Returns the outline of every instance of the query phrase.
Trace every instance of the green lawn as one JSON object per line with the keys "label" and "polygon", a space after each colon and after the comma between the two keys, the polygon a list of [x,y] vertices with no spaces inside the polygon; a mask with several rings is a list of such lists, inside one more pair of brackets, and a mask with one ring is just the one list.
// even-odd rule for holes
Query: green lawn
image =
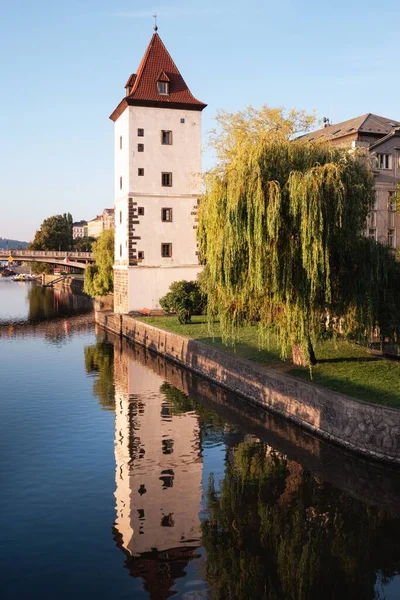
{"label": "green lawn", "polygon": [[[312,373],[313,381],[323,386],[362,400],[393,407],[400,408],[400,361],[388,361],[370,354],[366,349],[354,344],[344,341],[335,342],[329,341],[320,344],[316,349],[318,363],[313,369]],[[213,338],[210,334],[207,323],[204,317],[193,317],[190,325],[180,325],[176,317],[170,317],[141,317],[140,320],[160,328],[193,338],[208,344],[212,344],[228,352],[236,353],[241,356],[270,367],[285,370],[294,376],[306,380],[310,380],[309,370],[301,367],[293,367],[289,361],[284,362],[280,358],[280,352],[275,342],[272,338],[268,348],[259,349],[258,333],[256,327],[247,326],[241,331],[238,342],[235,347],[224,345],[220,337],[219,324],[215,325]]]}

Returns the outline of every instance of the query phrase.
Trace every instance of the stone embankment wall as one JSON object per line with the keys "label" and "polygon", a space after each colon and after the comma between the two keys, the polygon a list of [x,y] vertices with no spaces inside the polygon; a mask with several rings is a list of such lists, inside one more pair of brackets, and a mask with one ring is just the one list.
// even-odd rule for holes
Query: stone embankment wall
{"label": "stone embankment wall", "polygon": [[101,326],[173,361],[262,407],[287,418],[305,428],[348,449],[368,456],[375,459],[400,464],[400,410],[392,409],[359,401],[313,384],[305,382],[202,343],[152,326],[139,321],[133,317],[106,312],[97,312],[95,321]]}
{"label": "stone embankment wall", "polygon": [[[76,293],[83,293],[84,279],[83,277],[68,277],[68,276],[54,284],[54,289],[67,290],[71,290]],[[46,285],[55,281],[60,278],[60,275],[56,275],[44,274],[42,277],[42,284]]]}

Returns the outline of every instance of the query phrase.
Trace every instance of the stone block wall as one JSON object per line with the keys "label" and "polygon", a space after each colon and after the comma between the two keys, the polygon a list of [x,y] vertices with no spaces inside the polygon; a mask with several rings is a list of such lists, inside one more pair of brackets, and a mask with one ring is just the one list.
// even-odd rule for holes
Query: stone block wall
{"label": "stone block wall", "polygon": [[379,460],[400,463],[400,410],[392,409],[356,400],[346,396],[265,367],[194,340],[153,327],[127,315],[118,315],[120,319],[119,323],[114,321],[110,314],[109,321],[103,322],[102,326],[199,374],[229,390],[244,397],[252,403],[278,414],[327,439],[335,442],[351,450]]}
{"label": "stone block wall", "polygon": [[128,302],[128,269],[122,269],[114,268],[114,310],[118,313],[126,313],[129,311]]}

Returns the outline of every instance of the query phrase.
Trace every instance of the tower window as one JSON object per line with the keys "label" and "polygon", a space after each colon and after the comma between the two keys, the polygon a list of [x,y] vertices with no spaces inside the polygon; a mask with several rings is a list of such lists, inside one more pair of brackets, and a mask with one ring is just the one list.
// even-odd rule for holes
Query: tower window
{"label": "tower window", "polygon": [[162,208],[161,211],[161,220],[164,222],[172,222],[172,208]]}
{"label": "tower window", "polygon": [[163,95],[168,95],[169,93],[169,82],[159,81],[157,83],[157,88],[158,94]]}
{"label": "tower window", "polygon": [[120,244],[119,253],[120,257],[122,257],[122,244]]}
{"label": "tower window", "polygon": [[172,173],[163,172],[161,180],[162,180],[162,186],[165,187],[172,187]]}
{"label": "tower window", "polygon": [[170,243],[162,243],[161,246],[161,256],[164,257],[172,257],[172,244]]}
{"label": "tower window", "polygon": [[144,214],[144,207],[138,207],[138,215],[140,216],[144,216],[145,212]]}
{"label": "tower window", "polygon": [[122,223],[122,211],[119,211],[119,221],[121,225]]}
{"label": "tower window", "polygon": [[144,259],[144,251],[139,251],[138,254],[138,259]]}
{"label": "tower window", "polygon": [[122,149],[122,136],[120,136],[120,149]]}
{"label": "tower window", "polygon": [[144,129],[142,128],[138,128],[137,133],[138,137],[143,137],[144,135]]}
{"label": "tower window", "polygon": [[172,131],[162,130],[161,135],[161,143],[164,145],[172,145]]}
{"label": "tower window", "polygon": [[137,148],[138,152],[144,152],[144,144],[140,144],[142,143],[138,144]]}
{"label": "tower window", "polygon": [[122,175],[120,178],[120,189],[122,189]]}
{"label": "tower window", "polygon": [[185,118],[181,118],[180,121],[181,124],[184,124],[185,122]]}
{"label": "tower window", "polygon": [[144,176],[144,168],[138,168],[138,176]]}

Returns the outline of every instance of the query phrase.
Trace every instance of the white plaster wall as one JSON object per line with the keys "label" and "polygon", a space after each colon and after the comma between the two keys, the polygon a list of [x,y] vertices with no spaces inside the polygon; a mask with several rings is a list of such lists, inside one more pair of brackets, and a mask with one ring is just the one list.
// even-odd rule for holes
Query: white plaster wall
{"label": "white plaster wall", "polygon": [[[200,177],[201,169],[201,111],[197,111],[130,106],[121,116],[129,115],[129,182],[131,194],[175,196],[183,194],[199,194],[201,183]],[[162,187],[161,182],[161,172],[171,172],[173,176],[173,187]],[[161,140],[161,130],[172,130],[172,145],[162,145]],[[137,132],[138,128],[144,129],[144,137],[138,137]],[[138,143],[144,144],[144,152],[137,152]],[[144,176],[138,176],[138,168],[144,168]],[[180,122],[181,117],[185,119],[185,123]]]}
{"label": "white plaster wall", "polygon": [[[170,196],[166,197],[139,197],[135,196],[134,199],[137,203],[138,208],[144,208],[144,215],[138,217],[139,224],[135,225],[135,232],[141,239],[137,241],[137,249],[144,252],[144,259],[142,264],[148,266],[159,266],[166,267],[184,265],[198,265],[196,233],[196,216],[192,213],[197,213],[197,196],[183,198]],[[172,243],[172,258],[166,258],[161,255],[161,243]],[[162,222],[161,217],[162,208],[172,208],[172,222]]]}
{"label": "white plaster wall", "polygon": [[173,282],[182,280],[195,281],[198,275],[202,270],[202,265],[195,265],[186,267],[170,268],[148,268],[141,266],[130,268],[128,284],[129,292],[129,311],[140,310],[144,308],[153,309],[160,309],[159,298],[165,295],[168,291],[169,287]]}
{"label": "white plaster wall", "polygon": [[[116,121],[114,127],[114,198],[117,199],[129,194],[129,146],[130,142],[129,137],[129,114],[128,110],[125,110]],[[120,149],[120,136],[122,136],[122,149]],[[122,175],[122,189],[120,189],[120,178]]]}
{"label": "white plaster wall", "polygon": [[[115,265],[128,265],[128,195],[115,200],[115,223],[114,227],[115,235]],[[120,247],[122,250],[122,255],[120,255]]]}
{"label": "white plaster wall", "polygon": [[[158,299],[167,292],[170,284],[174,281],[184,279],[194,279],[201,269],[198,265],[196,235],[196,220],[197,200],[201,190],[201,111],[129,106],[115,122],[114,148],[115,159],[115,265],[127,265],[129,256],[128,239],[129,224],[128,219],[128,203],[130,198],[144,209],[144,215],[135,216],[134,233],[137,253],[144,252],[144,259],[140,261],[140,266],[129,268],[129,310],[159,307]],[[161,208],[173,208],[173,222],[162,222],[161,217]],[[163,187],[161,183],[161,172],[172,172],[172,187]],[[161,243],[172,243],[172,258],[162,258]],[[162,130],[172,131],[172,145],[163,145],[161,134]],[[143,267],[161,267],[150,271],[144,275]],[[137,152],[137,144],[144,144],[144,152]],[[144,168],[144,176],[138,176],[138,168]],[[138,137],[138,129],[144,129],[144,136]],[[173,272],[177,266],[183,267],[179,273]],[[119,142],[122,135],[122,150]],[[122,190],[119,182],[122,175]]]}

